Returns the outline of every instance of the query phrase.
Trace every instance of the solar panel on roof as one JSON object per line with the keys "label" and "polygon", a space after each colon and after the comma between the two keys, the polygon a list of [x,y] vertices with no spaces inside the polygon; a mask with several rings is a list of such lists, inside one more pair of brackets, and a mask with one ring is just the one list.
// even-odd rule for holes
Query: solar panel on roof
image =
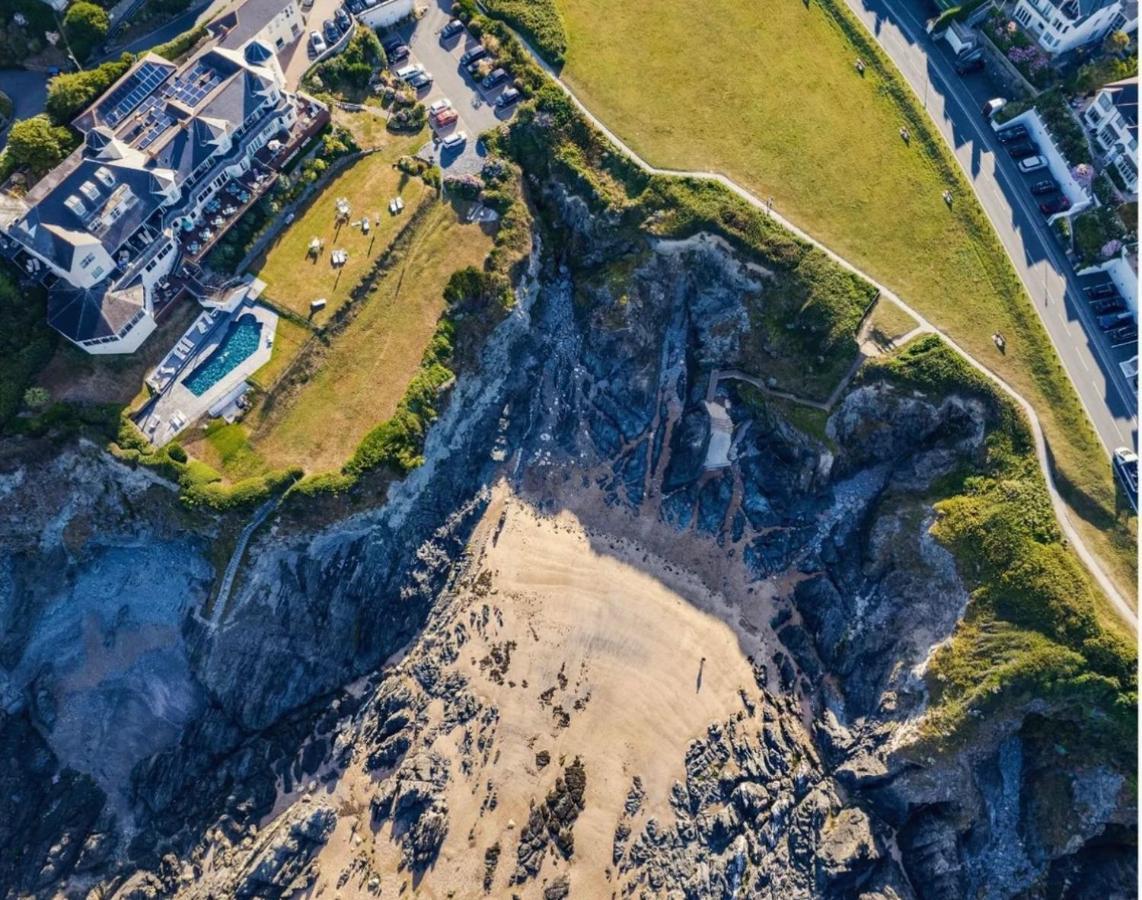
{"label": "solar panel on roof", "polygon": [[170,75],[171,68],[149,61],[143,63],[135,70],[100,104],[98,111],[103,120],[113,126],[117,125],[136,107],[152,94],[159,85]]}

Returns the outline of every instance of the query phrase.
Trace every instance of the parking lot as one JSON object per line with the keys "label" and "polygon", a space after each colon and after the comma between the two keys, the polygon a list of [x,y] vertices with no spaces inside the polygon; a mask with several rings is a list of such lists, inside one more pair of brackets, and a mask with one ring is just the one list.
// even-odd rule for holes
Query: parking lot
{"label": "parking lot", "polygon": [[[427,106],[446,98],[458,115],[455,122],[437,131],[432,121],[435,139],[421,151],[421,156],[439,164],[446,175],[477,174],[482,167],[485,152],[478,140],[479,135],[510,119],[515,107],[500,109],[495,106],[495,101],[510,84],[510,79],[487,92],[482,90],[475,79],[464,70],[460,59],[466,51],[480,45],[465,30],[447,39],[442,39],[440,32],[451,19],[451,2],[431,3],[425,14],[414,24],[406,24],[391,32],[400,35],[410,48],[410,58],[399,65],[418,64],[433,77],[432,85],[419,93],[419,100]],[[440,140],[461,132],[467,136],[465,143],[456,149],[446,149],[440,145]]]}

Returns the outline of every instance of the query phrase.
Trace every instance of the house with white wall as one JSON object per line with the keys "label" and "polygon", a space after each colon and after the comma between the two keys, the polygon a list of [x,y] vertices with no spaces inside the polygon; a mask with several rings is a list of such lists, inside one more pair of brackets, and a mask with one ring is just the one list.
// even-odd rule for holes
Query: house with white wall
{"label": "house with white wall", "polygon": [[[277,137],[286,138],[299,117],[299,97],[289,92],[275,54],[266,43],[252,39],[235,48],[212,46],[180,65],[153,54],[146,54],[72,123],[84,135],[81,146],[28,192],[17,215],[0,224],[3,233],[19,247],[22,266],[32,275],[49,276],[48,322],[69,340],[95,355],[133,352],[155,328],[156,285],[177,266],[189,231],[204,227],[206,205],[227,186],[242,180],[247,197],[257,191],[256,155]],[[220,221],[211,234],[218,236],[230,223]]]}
{"label": "house with white wall", "polygon": [[218,46],[228,49],[237,49],[252,41],[257,41],[271,48],[275,54],[279,53],[302,35],[305,26],[298,0],[247,0],[237,8],[211,21],[207,28],[219,38]]}
{"label": "house with white wall", "polygon": [[1018,0],[1013,16],[1039,43],[1044,50],[1051,54],[1059,54],[1101,39],[1113,31],[1135,31],[1137,27],[1137,0]]}
{"label": "house with white wall", "polygon": [[1114,166],[1131,194],[1137,194],[1138,180],[1138,77],[1131,78],[1108,84],[1098,91],[1093,100],[1083,113],[1081,118],[1091,137],[1093,144],[1108,166]]}

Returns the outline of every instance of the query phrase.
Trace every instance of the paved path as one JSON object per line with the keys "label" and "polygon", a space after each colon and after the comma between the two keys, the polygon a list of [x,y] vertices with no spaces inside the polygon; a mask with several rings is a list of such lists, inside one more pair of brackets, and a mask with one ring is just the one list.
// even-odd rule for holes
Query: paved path
{"label": "paved path", "polygon": [[1105,572],[1096,556],[1088,549],[1069,519],[1067,509],[1057,489],[1049,462],[1042,426],[1033,407],[1007,383],[889,289],[789,221],[766,207],[766,203],[720,173],[666,169],[651,166],[599,120],[521,37],[522,44],[591,122],[623,153],[650,173],[707,180],[717,182],[756,208],[766,213],[788,230],[819,249],[839,265],[878,287],[882,300],[887,299],[914,317],[921,327],[940,334],[946,343],[972,366],[996,383],[1000,389],[1015,401],[1024,412],[1032,428],[1038,462],[1043,473],[1054,510],[1064,535],[1121,616],[1131,627],[1137,628],[1137,615]]}
{"label": "paved path", "polygon": [[954,73],[952,50],[943,42],[934,42],[926,33],[922,0],[844,0],[874,37],[927,108],[930,118],[955,155],[1019,275],[1108,454],[1118,446],[1138,447],[1137,393],[1118,366],[1124,354],[1110,350],[1097,326],[1073,269],[1051,233],[1014,161],[1004,152],[980,113],[982,103],[995,89],[984,75],[963,79]]}
{"label": "paved path", "polygon": [[229,560],[220,585],[212,606],[209,623],[215,629],[220,625],[228,603],[233,584],[250,539],[255,531],[279,504],[285,495],[284,491],[264,502],[256,511],[241,533]]}

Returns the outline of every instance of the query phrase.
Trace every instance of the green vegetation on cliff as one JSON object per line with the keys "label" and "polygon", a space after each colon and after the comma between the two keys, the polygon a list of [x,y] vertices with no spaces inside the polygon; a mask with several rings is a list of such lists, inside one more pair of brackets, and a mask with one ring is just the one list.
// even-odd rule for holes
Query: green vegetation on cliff
{"label": "green vegetation on cliff", "polygon": [[872,363],[862,376],[867,379],[883,378],[930,395],[969,394],[986,401],[991,419],[982,467],[963,471],[941,485],[933,534],[953,552],[972,599],[951,641],[936,652],[928,673],[932,700],[926,732],[938,741],[969,738],[977,710],[993,720],[1006,709],[1021,713],[1032,700],[1047,701],[1049,718],[1077,726],[1059,729],[1059,742],[1132,761],[1137,727],[1136,647],[1127,630],[1112,626],[1113,618],[1099,615],[1100,593],[1059,531],[1028,425],[1011,401],[934,334],[913,340],[894,357]]}

